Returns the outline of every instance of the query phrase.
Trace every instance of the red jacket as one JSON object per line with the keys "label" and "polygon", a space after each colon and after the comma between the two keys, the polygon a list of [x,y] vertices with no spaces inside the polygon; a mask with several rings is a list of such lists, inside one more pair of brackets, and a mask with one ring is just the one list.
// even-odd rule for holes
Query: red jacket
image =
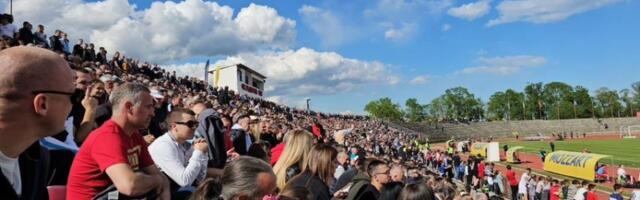
{"label": "red jacket", "polygon": [[275,146],[275,147],[271,149],[271,165],[274,166],[279,159],[284,149],[285,145],[284,143],[279,143],[279,144]]}
{"label": "red jacket", "polygon": [[597,196],[595,192],[596,191],[590,191],[588,192],[587,193],[586,200],[598,200]]}
{"label": "red jacket", "polygon": [[516,177],[516,173],[512,170],[507,170],[506,175],[510,186],[516,186],[518,185],[518,181]]}
{"label": "red jacket", "polygon": [[484,179],[485,173],[485,167],[484,163],[479,163],[478,166],[478,178],[482,179],[483,177]]}

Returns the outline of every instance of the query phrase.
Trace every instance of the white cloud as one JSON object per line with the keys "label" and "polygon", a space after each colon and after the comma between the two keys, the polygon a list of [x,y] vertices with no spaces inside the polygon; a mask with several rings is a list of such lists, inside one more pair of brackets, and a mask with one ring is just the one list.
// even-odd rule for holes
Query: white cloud
{"label": "white cloud", "polygon": [[[164,65],[160,65],[160,67],[168,71],[176,71],[176,75],[179,76],[183,76],[196,77],[201,80],[204,80],[204,71],[206,63],[202,62],[203,63],[192,63],[178,64]],[[211,80],[207,80],[211,83],[212,83]],[[213,70],[213,67],[209,68]],[[211,77],[213,76],[208,76]]]}
{"label": "white cloud", "polygon": [[477,66],[465,68],[457,73],[470,74],[479,74],[484,73],[489,74],[504,75],[508,75],[516,73],[520,71],[525,68],[539,67],[547,63],[547,59],[540,56],[522,55],[517,56],[491,57],[493,58],[480,57],[475,61],[480,64]]}
{"label": "white cloud", "polygon": [[450,31],[449,30],[453,27],[449,24],[445,24],[443,25],[441,30],[444,32]]}
{"label": "white cloud", "polygon": [[623,1],[621,0],[516,0],[504,0],[497,7],[499,14],[498,18],[490,20],[486,25],[490,27],[491,26],[520,21],[535,23],[546,23],[560,21],[577,14],[600,8],[615,3]]}
{"label": "white cloud", "polygon": [[417,76],[408,82],[411,84],[418,85],[427,84],[425,83],[429,82],[430,79],[431,78],[425,75],[420,75],[418,76]]}
{"label": "white cloud", "polygon": [[395,41],[405,40],[409,38],[416,33],[417,25],[413,23],[403,23],[401,27],[397,28],[391,28],[386,31],[385,32],[385,39]]}
{"label": "white cloud", "polygon": [[312,6],[304,5],[297,11],[301,16],[302,22],[309,27],[316,34],[321,38],[324,45],[329,46],[337,46],[343,44],[354,32],[347,26],[345,26],[341,18],[340,18],[335,14],[331,11]]}
{"label": "white cloud", "polygon": [[403,40],[411,38],[418,31],[420,27],[419,25],[430,17],[435,17],[439,15],[453,4],[453,0],[378,0],[375,6],[364,10],[363,15],[367,20],[375,23],[378,27],[382,29],[382,33],[386,40],[397,41],[401,36]]}
{"label": "white cloud", "polygon": [[48,33],[56,29],[61,29],[69,33],[72,38],[88,38],[98,46],[104,46],[112,53],[117,50],[123,52],[128,56],[156,62],[161,62],[198,56],[230,55],[244,51],[252,51],[258,49],[287,49],[294,41],[296,36],[295,21],[280,16],[274,8],[252,4],[240,10],[234,18],[234,11],[231,7],[220,5],[215,2],[206,2],[202,0],[187,0],[176,3],[171,1],[161,2],[153,2],[149,8],[142,10],[138,10],[126,0],[107,0],[96,2],[85,2],[81,0],[24,0],[14,2],[14,13],[17,21],[30,21],[35,24],[45,24]]}
{"label": "white cloud", "polygon": [[252,53],[242,53],[236,56],[227,57],[226,59],[215,62],[214,66],[241,63],[245,64],[264,74],[268,77],[266,91],[270,95],[291,95],[298,96],[324,94],[332,94],[346,92],[353,90],[364,85],[369,86],[379,84],[398,84],[399,78],[391,73],[388,65],[375,61],[363,61],[344,57],[334,52],[319,52],[312,49],[305,48],[301,48],[297,50],[291,50],[276,52]]}
{"label": "white cloud", "polygon": [[452,16],[458,18],[467,20],[471,21],[483,16],[487,14],[490,10],[491,9],[490,4],[491,0],[479,0],[479,1],[466,4],[462,5],[458,7],[450,8],[447,13]]}
{"label": "white cloud", "polygon": [[[391,71],[389,65],[375,61],[365,61],[348,58],[333,52],[320,52],[306,48],[301,48],[296,50],[276,51],[269,51],[257,53],[241,53],[235,56],[230,56],[222,60],[212,62],[211,66],[224,66],[233,64],[242,63],[267,76],[265,87],[265,94],[274,101],[297,107],[304,98],[313,95],[322,95],[344,93],[364,88],[373,88],[383,85],[396,85],[401,79]],[[187,63],[189,64],[168,65],[160,66],[168,71],[175,71],[179,75],[185,75],[202,79],[205,63]]]}

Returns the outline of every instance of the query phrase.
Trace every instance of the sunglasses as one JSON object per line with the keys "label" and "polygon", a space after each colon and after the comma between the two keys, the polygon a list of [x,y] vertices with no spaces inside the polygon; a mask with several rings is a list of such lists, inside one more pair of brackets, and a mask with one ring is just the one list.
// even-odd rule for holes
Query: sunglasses
{"label": "sunglasses", "polygon": [[83,98],[79,96],[82,95],[82,94],[74,92],[67,92],[57,91],[44,90],[40,91],[33,91],[32,94],[34,95],[43,94],[41,93],[56,94],[69,96],[71,102],[73,103],[75,99],[81,98]]}
{"label": "sunglasses", "polygon": [[197,121],[188,121],[186,122],[174,122],[177,124],[184,125],[190,128],[194,129],[198,127],[199,122]]}

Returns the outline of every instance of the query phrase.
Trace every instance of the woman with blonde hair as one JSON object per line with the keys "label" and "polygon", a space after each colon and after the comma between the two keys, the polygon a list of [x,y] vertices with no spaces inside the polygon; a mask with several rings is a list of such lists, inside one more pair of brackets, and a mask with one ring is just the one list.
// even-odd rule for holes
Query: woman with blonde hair
{"label": "woman with blonde hair", "polygon": [[277,184],[278,188],[282,190],[286,184],[286,182],[294,176],[305,170],[307,161],[308,155],[313,144],[314,139],[311,133],[303,130],[294,130],[287,133],[287,141],[285,145],[282,153],[273,168],[277,178]]}
{"label": "woman with blonde hair", "polygon": [[336,158],[338,153],[336,149],[330,145],[326,144],[315,144],[309,154],[309,158],[314,158],[307,160],[305,169],[299,174],[291,179],[286,185],[285,190],[291,187],[302,187],[308,189],[313,195],[315,200],[328,200],[332,198],[328,187],[335,181],[333,175],[336,168]]}

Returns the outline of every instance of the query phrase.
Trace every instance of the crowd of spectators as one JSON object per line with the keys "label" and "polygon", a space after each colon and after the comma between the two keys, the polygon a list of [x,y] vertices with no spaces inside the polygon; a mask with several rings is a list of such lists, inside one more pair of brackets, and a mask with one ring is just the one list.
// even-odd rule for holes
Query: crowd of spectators
{"label": "crowd of spectators", "polygon": [[19,30],[12,26],[13,20],[10,15],[1,15],[0,50],[0,125],[0,158],[1,162],[0,193],[8,199],[46,199],[50,195],[62,195],[47,191],[47,186],[64,185],[67,190],[61,194],[68,199],[252,199],[376,199],[431,200],[509,198],[518,188],[511,184],[516,177],[509,168],[504,175],[488,163],[465,152],[432,150],[424,138],[389,126],[385,123],[360,116],[326,114],[297,109],[242,95],[228,89],[208,86],[204,81],[191,77],[180,77],[153,64],[126,57],[117,51],[110,58],[106,49],[81,40],[70,46],[66,32],[57,29],[49,38],[42,24],[32,33],[32,25],[26,21]]}

